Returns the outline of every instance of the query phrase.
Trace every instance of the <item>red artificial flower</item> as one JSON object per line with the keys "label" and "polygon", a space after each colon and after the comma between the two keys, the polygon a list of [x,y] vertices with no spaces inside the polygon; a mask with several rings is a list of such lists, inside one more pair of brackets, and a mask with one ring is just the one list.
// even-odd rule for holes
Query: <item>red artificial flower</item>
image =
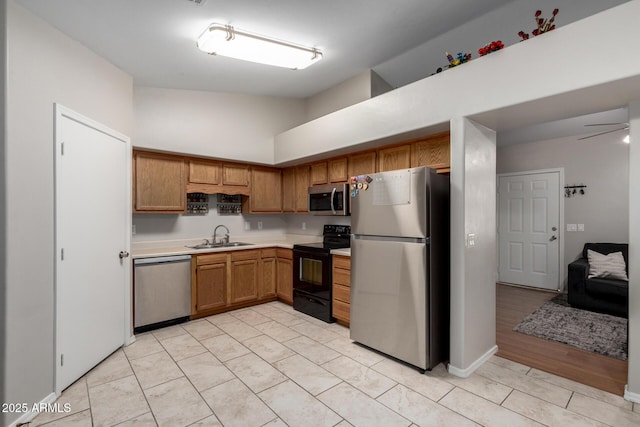
{"label": "red artificial flower", "polygon": [[542,13],[541,10],[537,10],[535,14],[535,17],[538,18],[541,14]]}
{"label": "red artificial flower", "polygon": [[555,16],[559,13],[559,9],[557,7],[555,10],[554,8],[553,15],[554,16]]}

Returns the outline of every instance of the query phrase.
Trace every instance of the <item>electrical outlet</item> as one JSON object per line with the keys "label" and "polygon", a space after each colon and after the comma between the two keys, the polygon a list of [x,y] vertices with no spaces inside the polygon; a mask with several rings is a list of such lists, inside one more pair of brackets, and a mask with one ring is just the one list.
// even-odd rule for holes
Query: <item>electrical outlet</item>
{"label": "electrical outlet", "polygon": [[257,224],[258,230],[262,230],[263,228],[263,223],[262,221],[258,221]]}
{"label": "electrical outlet", "polygon": [[585,229],[584,224],[577,224],[577,231],[585,231]]}
{"label": "electrical outlet", "polygon": [[301,226],[302,230],[306,230],[306,222],[302,222]]}
{"label": "electrical outlet", "polygon": [[250,221],[245,221],[244,226],[244,230],[247,231],[251,230],[251,225]]}
{"label": "electrical outlet", "polygon": [[135,235],[136,233],[136,226],[134,223],[132,226],[131,232],[132,230],[132,235]]}

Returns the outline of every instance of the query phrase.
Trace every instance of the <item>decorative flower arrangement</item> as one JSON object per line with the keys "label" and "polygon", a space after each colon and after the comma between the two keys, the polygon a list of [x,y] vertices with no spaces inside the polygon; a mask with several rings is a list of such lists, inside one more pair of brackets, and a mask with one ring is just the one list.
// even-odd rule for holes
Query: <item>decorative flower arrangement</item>
{"label": "decorative flower arrangement", "polygon": [[[538,28],[532,31],[532,35],[536,36],[555,29],[556,27],[554,23],[556,17],[559,11],[557,8],[553,10],[552,17],[549,19],[545,19],[540,17],[542,13],[541,10],[537,10],[535,14],[535,18]],[[530,38],[529,34],[525,33],[523,30],[518,33],[522,40],[526,40]]]}
{"label": "decorative flower arrangement", "polygon": [[449,66],[447,67],[451,68],[471,60],[471,53],[468,53],[464,54],[460,51],[455,59],[450,53],[446,52],[447,59],[449,60]]}
{"label": "decorative flower arrangement", "polygon": [[478,50],[478,55],[483,56],[487,55],[487,54],[504,48],[504,43],[503,45],[502,41],[498,40],[499,41],[494,41],[486,45]]}

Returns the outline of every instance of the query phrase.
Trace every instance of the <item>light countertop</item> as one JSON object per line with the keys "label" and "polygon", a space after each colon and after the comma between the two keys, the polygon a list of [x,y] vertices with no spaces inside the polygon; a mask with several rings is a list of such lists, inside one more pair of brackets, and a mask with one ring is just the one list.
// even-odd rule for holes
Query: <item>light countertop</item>
{"label": "light countertop", "polygon": [[343,248],[341,249],[332,249],[330,253],[334,255],[338,255],[350,257],[351,255],[351,249],[349,248]]}
{"label": "light countertop", "polygon": [[186,245],[195,245],[204,242],[204,238],[200,239],[171,240],[167,241],[134,242],[131,247],[133,259],[179,255],[185,255],[242,250],[247,250],[274,247],[292,249],[294,244],[305,243],[314,243],[322,241],[322,236],[304,235],[290,235],[257,236],[231,236],[230,242],[240,242],[251,243],[251,245],[234,247],[226,247],[202,249],[195,249],[186,247]]}

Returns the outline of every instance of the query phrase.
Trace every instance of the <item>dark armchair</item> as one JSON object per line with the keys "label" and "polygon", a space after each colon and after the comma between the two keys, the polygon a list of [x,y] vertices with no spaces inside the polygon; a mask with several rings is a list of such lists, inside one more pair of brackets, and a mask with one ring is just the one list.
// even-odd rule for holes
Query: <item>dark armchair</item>
{"label": "dark armchair", "polygon": [[626,271],[628,277],[628,244],[602,243],[585,243],[581,259],[571,262],[568,267],[568,301],[571,306],[578,308],[610,314],[622,317],[628,317],[628,281],[598,277],[588,278],[589,268],[587,253],[588,249],[605,255],[615,252],[622,252],[626,265]]}

